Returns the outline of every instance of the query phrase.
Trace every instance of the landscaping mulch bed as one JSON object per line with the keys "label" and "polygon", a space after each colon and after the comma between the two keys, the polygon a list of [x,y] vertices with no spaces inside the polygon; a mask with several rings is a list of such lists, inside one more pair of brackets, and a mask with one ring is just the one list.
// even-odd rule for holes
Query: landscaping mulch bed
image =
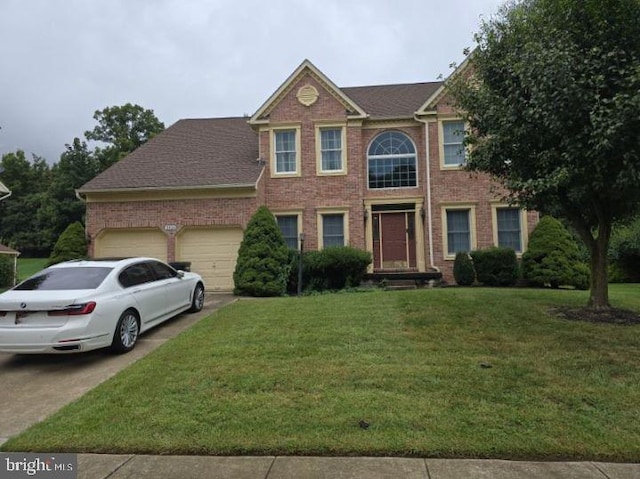
{"label": "landscaping mulch bed", "polygon": [[636,312],[624,309],[614,308],[603,310],[597,310],[586,307],[577,308],[565,307],[556,307],[551,310],[553,314],[563,319],[574,321],[583,321],[597,323],[604,323],[626,325],[635,325],[640,324],[640,315]]}

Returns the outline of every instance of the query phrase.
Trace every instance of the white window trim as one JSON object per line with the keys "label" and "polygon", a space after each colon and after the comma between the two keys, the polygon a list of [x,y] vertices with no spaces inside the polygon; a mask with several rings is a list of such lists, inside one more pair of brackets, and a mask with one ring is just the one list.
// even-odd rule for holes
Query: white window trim
{"label": "white window trim", "polygon": [[343,224],[344,246],[350,245],[349,234],[349,212],[348,208],[343,208],[338,207],[334,208],[318,208],[317,213],[317,223],[318,245],[320,250],[324,248],[323,220],[323,216],[328,215],[334,215],[339,214],[343,215]]}
{"label": "white window trim", "polygon": [[520,242],[522,251],[516,251],[517,257],[521,257],[523,252],[527,250],[528,235],[527,214],[527,210],[521,208],[516,205],[511,206],[505,203],[492,203],[491,207],[492,209],[492,224],[493,244],[498,247],[498,231],[497,210],[502,208],[519,209],[520,215]]}
{"label": "white window trim", "polygon": [[[301,176],[301,126],[298,124],[283,124],[272,128],[270,132],[270,137],[271,177],[297,177]],[[286,131],[291,131],[291,130],[295,131],[295,144],[296,150],[295,159],[296,167],[295,171],[287,172],[277,172],[276,145],[275,137],[277,132]]]}
{"label": "white window trim", "polygon": [[445,204],[441,205],[442,231],[443,256],[445,260],[455,260],[455,254],[448,254],[448,236],[447,215],[447,211],[454,210],[469,210],[470,232],[470,249],[473,250],[477,249],[476,213],[476,205],[472,203],[457,203],[453,204]]}
{"label": "white window trim", "polygon": [[[450,117],[444,117],[438,119],[438,133],[439,139],[438,144],[439,148],[440,168],[442,170],[462,170],[466,161],[467,155],[467,151],[465,151],[465,162],[459,165],[445,165],[444,144],[444,138],[443,123],[455,121],[463,121],[463,118],[455,116]],[[465,130],[469,127],[465,122]]]}
{"label": "white window trim", "polygon": [[[346,123],[319,123],[315,125],[316,162],[316,171],[318,176],[332,176],[347,175],[347,144]],[[341,129],[341,158],[342,168],[338,170],[324,170],[322,167],[322,154],[321,131],[327,129]]]}
{"label": "white window trim", "polygon": [[278,216],[296,216],[297,218],[298,249],[300,249],[300,235],[303,231],[302,210],[278,210],[272,212],[276,220],[276,224]]}

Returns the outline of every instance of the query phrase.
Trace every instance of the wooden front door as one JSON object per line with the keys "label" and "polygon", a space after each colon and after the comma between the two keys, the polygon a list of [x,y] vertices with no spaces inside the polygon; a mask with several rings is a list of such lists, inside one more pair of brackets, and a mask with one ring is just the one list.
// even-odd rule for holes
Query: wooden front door
{"label": "wooden front door", "polygon": [[372,215],[373,229],[374,268],[385,270],[409,269],[416,268],[415,214],[412,210],[408,212],[377,212]]}

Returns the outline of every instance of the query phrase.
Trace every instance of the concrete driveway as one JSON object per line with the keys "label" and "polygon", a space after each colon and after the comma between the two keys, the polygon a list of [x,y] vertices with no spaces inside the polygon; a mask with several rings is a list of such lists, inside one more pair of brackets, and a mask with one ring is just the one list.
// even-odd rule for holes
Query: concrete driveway
{"label": "concrete driveway", "polygon": [[181,314],[142,335],[133,351],[122,355],[114,355],[105,350],[100,350],[77,354],[53,355],[16,355],[0,353],[0,444],[50,415],[158,347],[169,339],[174,337],[217,309],[233,301],[233,295],[215,294],[207,294],[203,311],[195,314]]}

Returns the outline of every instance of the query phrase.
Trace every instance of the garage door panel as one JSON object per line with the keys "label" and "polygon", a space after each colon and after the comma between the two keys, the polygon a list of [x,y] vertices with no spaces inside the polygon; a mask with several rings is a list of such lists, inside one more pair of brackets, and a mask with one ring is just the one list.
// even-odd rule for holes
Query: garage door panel
{"label": "garage door panel", "polygon": [[233,274],[236,265],[238,249],[244,235],[240,228],[186,228],[177,236],[176,255],[178,261],[191,262],[191,270],[201,275],[205,282],[206,289],[210,290],[229,291],[233,289]]}
{"label": "garage door panel", "polygon": [[94,257],[118,257],[147,256],[166,261],[167,257],[167,236],[162,232],[155,229],[111,229],[103,232],[97,237],[94,252]]}

